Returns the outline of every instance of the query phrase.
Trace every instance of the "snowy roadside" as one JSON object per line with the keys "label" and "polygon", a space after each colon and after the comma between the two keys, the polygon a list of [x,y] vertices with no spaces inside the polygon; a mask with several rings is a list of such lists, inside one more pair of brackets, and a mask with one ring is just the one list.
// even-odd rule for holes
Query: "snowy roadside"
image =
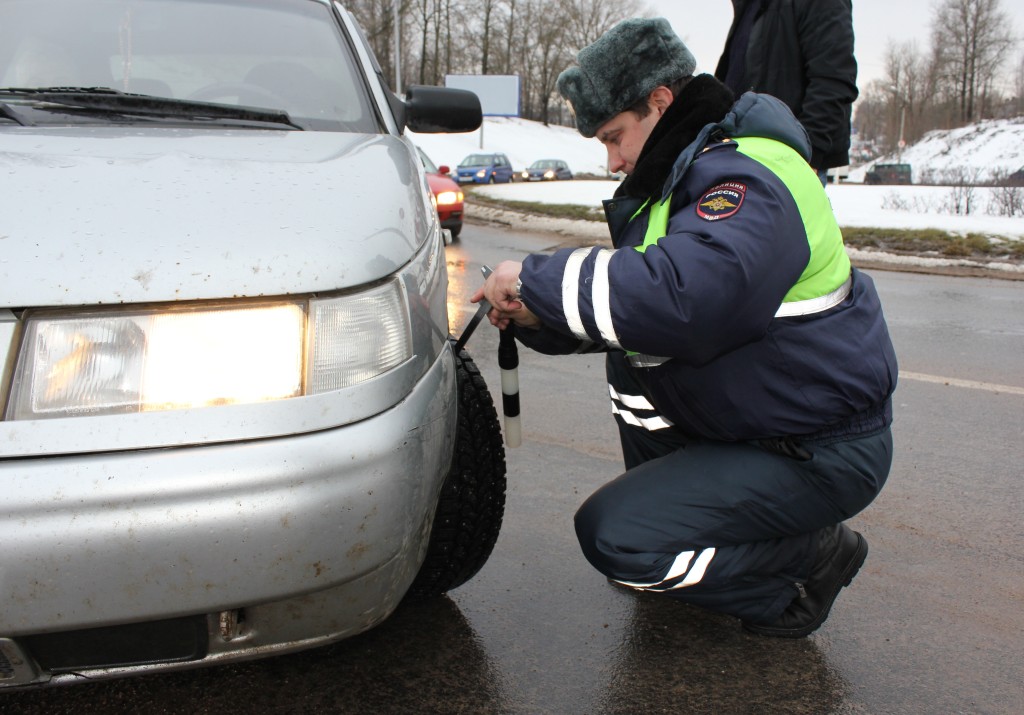
{"label": "snowy roadside", "polygon": [[[909,255],[847,246],[847,251],[855,265],[869,269],[1024,280],[1024,263],[970,258],[948,257],[935,254]],[[550,235],[554,241],[551,249],[584,245],[611,245],[605,223],[551,217],[475,203],[470,195],[467,199],[466,218],[467,222],[513,227],[517,229]],[[868,225],[883,226],[891,224],[896,228],[938,222],[950,228],[962,217],[937,217],[885,215],[877,210],[866,210],[863,205],[844,206],[847,202],[829,190],[841,225]],[[586,203],[599,206],[600,200],[575,200],[569,191],[578,195],[585,184],[603,185],[608,192],[610,182],[560,182],[543,187],[548,193],[547,200],[552,203]],[[542,187],[514,185],[476,187],[474,191],[512,200],[538,200],[536,192]],[[973,226],[963,225],[956,228],[990,231],[995,229],[1004,234],[1017,234],[1024,229],[1024,221],[1002,219],[993,223],[993,218],[979,217],[971,222]],[[863,196],[862,187],[850,187]],[[850,216],[850,221],[843,221],[846,214]],[[531,195],[523,194],[529,187]]]}

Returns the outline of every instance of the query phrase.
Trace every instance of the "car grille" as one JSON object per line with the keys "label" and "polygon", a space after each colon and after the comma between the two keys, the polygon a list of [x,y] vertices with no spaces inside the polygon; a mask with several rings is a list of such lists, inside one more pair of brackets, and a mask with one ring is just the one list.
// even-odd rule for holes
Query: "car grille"
{"label": "car grille", "polygon": [[14,668],[4,653],[0,650],[0,681],[13,679],[15,674]]}
{"label": "car grille", "polygon": [[208,653],[208,635],[207,620],[204,615],[132,624],[27,636],[20,639],[25,648],[42,668],[53,673],[73,671],[81,669],[192,661],[202,659]]}

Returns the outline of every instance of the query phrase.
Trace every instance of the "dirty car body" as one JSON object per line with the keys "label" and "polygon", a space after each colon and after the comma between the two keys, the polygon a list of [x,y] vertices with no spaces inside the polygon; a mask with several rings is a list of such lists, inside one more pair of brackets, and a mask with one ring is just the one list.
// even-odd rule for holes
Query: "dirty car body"
{"label": "dirty car body", "polygon": [[[0,193],[6,206],[0,224],[0,556],[0,690],[189,667],[298,650],[359,633],[386,618],[408,592],[430,550],[431,527],[459,437],[458,366],[448,334],[444,241],[421,163],[403,131],[468,131],[479,124],[479,102],[456,90],[411,87],[403,100],[390,93],[354,20],[339,4],[325,0],[0,0]],[[503,475],[503,453],[490,455]]]}

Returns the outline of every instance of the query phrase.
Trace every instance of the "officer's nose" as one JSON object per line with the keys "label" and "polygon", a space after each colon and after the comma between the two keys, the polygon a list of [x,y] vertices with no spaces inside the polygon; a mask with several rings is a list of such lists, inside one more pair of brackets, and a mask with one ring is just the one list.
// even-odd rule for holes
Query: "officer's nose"
{"label": "officer's nose", "polygon": [[624,170],[626,162],[622,158],[618,151],[614,147],[610,146],[607,148],[608,158],[608,169],[610,173],[614,173]]}

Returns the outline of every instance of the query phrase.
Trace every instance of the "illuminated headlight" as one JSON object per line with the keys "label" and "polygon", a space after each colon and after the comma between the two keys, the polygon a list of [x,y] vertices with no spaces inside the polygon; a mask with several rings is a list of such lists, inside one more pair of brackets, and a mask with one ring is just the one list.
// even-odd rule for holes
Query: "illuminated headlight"
{"label": "illuminated headlight", "polygon": [[405,295],[397,280],[370,290],[336,298],[205,306],[173,306],[147,311],[114,310],[72,314],[41,313],[27,316],[6,419],[19,420],[179,409],[278,400],[344,388],[387,372],[412,357],[411,333]]}
{"label": "illuminated headlight", "polygon": [[522,178],[527,179],[529,178],[529,172],[525,170],[521,172],[521,174]]}
{"label": "illuminated headlight", "polygon": [[438,205],[450,205],[464,201],[464,195],[462,192],[448,191],[444,191],[437,194],[436,199]]}
{"label": "illuminated headlight", "polygon": [[483,178],[487,175],[487,171],[484,169],[480,169],[475,175],[479,178]]}
{"label": "illuminated headlight", "polygon": [[552,170],[547,170],[544,174],[544,178],[547,179],[553,179],[555,175],[554,171]]}

